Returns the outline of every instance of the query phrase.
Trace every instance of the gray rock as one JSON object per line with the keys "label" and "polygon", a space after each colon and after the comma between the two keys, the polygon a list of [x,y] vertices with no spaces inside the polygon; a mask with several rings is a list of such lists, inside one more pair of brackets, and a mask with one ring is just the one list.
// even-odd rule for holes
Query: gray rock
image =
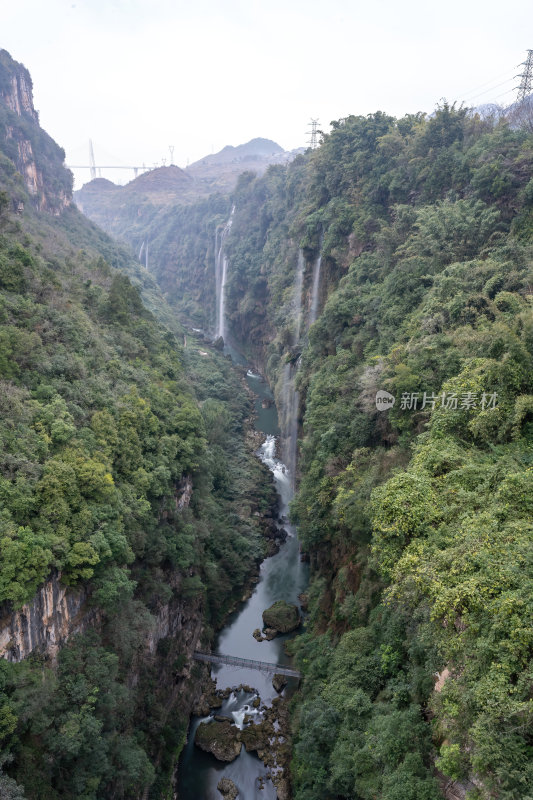
{"label": "gray rock", "polygon": [[196,732],[195,739],[195,744],[203,750],[211,753],[220,761],[230,762],[239,756],[241,751],[240,730],[227,719],[221,718],[220,721],[212,721],[200,724]]}
{"label": "gray rock", "polygon": [[292,631],[299,627],[301,621],[298,606],[286,603],[285,601],[278,601],[262,613],[264,626],[277,630],[278,632],[285,633]]}
{"label": "gray rock", "polygon": [[235,800],[239,793],[237,787],[233,781],[227,777],[223,777],[217,784],[217,788],[224,798],[224,800]]}
{"label": "gray rock", "polygon": [[288,683],[286,676],[275,673],[273,677],[272,682],[274,688],[279,694]]}

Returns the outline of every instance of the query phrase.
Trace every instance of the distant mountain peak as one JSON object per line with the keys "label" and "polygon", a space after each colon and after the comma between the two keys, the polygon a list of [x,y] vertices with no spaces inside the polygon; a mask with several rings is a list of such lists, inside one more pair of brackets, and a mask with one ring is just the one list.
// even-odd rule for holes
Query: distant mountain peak
{"label": "distant mountain peak", "polygon": [[189,170],[201,165],[208,165],[231,163],[270,157],[279,155],[284,152],[283,148],[278,144],[272,140],[260,137],[257,137],[247,142],[236,146],[231,145],[227,145],[218,152],[204,157],[190,165],[187,169]]}
{"label": "distant mountain peak", "polygon": [[125,188],[132,191],[140,191],[149,192],[153,191],[181,189],[184,185],[188,185],[193,179],[189,176],[186,171],[175,165],[171,165],[155,168],[143,173],[127,184]]}

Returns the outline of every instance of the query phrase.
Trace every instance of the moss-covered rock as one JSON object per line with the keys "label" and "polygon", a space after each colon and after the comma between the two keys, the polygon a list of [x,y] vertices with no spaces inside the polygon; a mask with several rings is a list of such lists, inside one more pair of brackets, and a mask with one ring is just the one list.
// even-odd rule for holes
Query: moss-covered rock
{"label": "moss-covered rock", "polygon": [[248,752],[256,751],[259,757],[268,766],[272,766],[274,762],[272,751],[270,744],[271,737],[274,735],[274,729],[270,720],[264,720],[258,724],[251,724],[244,728],[240,733],[240,739]]}
{"label": "moss-covered rock", "polygon": [[211,753],[220,761],[230,762],[237,758],[241,750],[240,733],[239,729],[228,720],[224,718],[218,720],[200,724],[196,732],[195,739],[195,744],[203,750]]}
{"label": "moss-covered rock", "polygon": [[296,605],[286,603],[285,601],[278,601],[269,608],[264,611],[262,615],[264,626],[270,628],[277,630],[278,632],[285,633],[292,631],[299,627],[300,623],[300,616],[298,608]]}
{"label": "moss-covered rock", "polygon": [[273,675],[272,683],[274,688],[279,694],[287,684],[287,677],[283,675],[277,673]]}
{"label": "moss-covered rock", "polygon": [[217,787],[218,791],[221,793],[225,800],[235,800],[239,793],[238,789],[234,782],[230,778],[224,777],[218,782]]}

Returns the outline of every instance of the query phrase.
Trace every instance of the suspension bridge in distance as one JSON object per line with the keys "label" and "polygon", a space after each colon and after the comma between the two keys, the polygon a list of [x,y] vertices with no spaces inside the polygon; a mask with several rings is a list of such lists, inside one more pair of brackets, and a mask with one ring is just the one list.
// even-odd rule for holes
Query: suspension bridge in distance
{"label": "suspension bridge in distance", "polygon": [[195,651],[193,655],[194,660],[215,664],[221,664],[256,670],[270,674],[277,674],[296,678],[299,680],[302,676],[300,672],[294,669],[280,665],[228,655],[201,651]]}
{"label": "suspension bridge in distance", "polygon": [[136,178],[140,172],[141,173],[150,171],[157,167],[149,167],[145,165],[141,166],[111,165],[95,166],[97,165],[79,165],[65,164],[66,167],[70,169],[85,169],[90,170],[91,180],[101,176],[100,174],[102,170],[126,170],[133,171]]}

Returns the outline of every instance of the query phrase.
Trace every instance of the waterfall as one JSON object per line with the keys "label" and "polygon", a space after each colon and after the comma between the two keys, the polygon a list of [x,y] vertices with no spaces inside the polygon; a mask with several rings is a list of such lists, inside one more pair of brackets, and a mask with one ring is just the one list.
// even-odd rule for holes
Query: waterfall
{"label": "waterfall", "polygon": [[143,250],[145,245],[145,240],[143,240],[139,250],[138,259],[141,262]]}
{"label": "waterfall", "polygon": [[215,338],[225,338],[225,289],[227,277],[228,259],[224,252],[224,243],[231,229],[235,208],[234,204],[231,210],[230,217],[219,235],[219,228],[217,228],[215,246],[215,271],[216,293],[216,321]]}
{"label": "waterfall", "polygon": [[283,459],[288,469],[291,488],[295,491],[295,483],[297,459],[299,394],[295,387],[295,381],[299,364],[299,360],[296,364],[287,363],[284,368],[282,378],[281,403],[283,411],[283,428],[282,453]]}
{"label": "waterfall", "polygon": [[293,302],[295,325],[293,340],[293,345],[296,346],[299,344],[301,332],[302,312],[302,300],[303,278],[305,267],[305,262],[302,249],[300,249],[298,255],[297,269],[293,297]]}
{"label": "waterfall", "polygon": [[300,361],[298,350],[300,343],[302,323],[302,296],[305,261],[303,252],[300,248],[298,255],[297,269],[294,284],[292,303],[292,310],[294,322],[292,349],[292,358],[283,368],[280,402],[283,421],[282,427],[283,433],[282,447],[283,459],[288,469],[292,490],[296,489],[295,484],[297,457],[299,394],[295,387],[296,377]]}
{"label": "waterfall", "polygon": [[320,235],[319,251],[318,255],[314,262],[313,269],[312,289],[311,298],[311,303],[308,322],[308,328],[316,321],[318,313],[318,304],[320,284],[320,280],[322,256],[322,250],[323,234]]}

